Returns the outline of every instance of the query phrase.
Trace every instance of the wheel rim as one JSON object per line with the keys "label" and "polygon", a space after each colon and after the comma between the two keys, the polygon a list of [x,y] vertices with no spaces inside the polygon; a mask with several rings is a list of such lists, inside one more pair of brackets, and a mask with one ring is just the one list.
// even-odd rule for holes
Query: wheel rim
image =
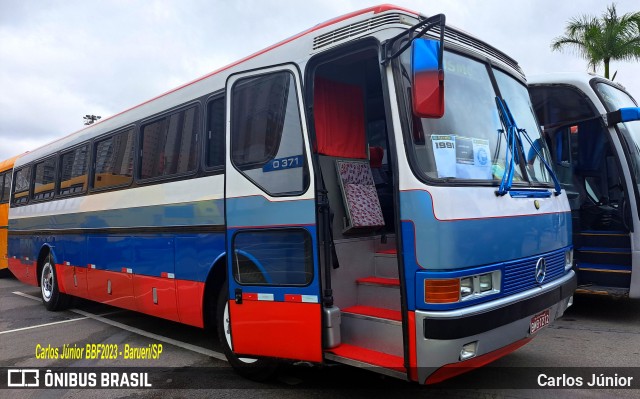
{"label": "wheel rim", "polygon": [[53,269],[50,263],[48,261],[43,267],[41,279],[41,286],[42,296],[45,301],[49,302],[53,293],[54,277]]}
{"label": "wheel rim", "polygon": [[[223,321],[224,325],[224,332],[226,341],[229,348],[233,351],[231,336],[231,331],[229,313],[229,304],[225,304]],[[238,360],[244,363],[250,364],[256,362],[258,359],[248,358],[240,358],[239,356]]]}

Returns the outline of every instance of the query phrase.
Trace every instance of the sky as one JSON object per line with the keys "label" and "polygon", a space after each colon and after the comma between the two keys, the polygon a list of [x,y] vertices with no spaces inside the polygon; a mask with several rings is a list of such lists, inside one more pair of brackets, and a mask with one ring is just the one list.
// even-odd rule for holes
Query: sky
{"label": "sky", "polygon": [[[82,128],[84,115],[90,114],[108,117],[334,17],[384,2],[347,0],[13,0],[0,0],[0,160],[31,150]],[[441,0],[437,1],[389,0],[394,4],[430,15],[445,13],[448,23],[462,29],[501,50],[517,60],[527,75],[551,72],[587,70],[586,62],[570,51],[552,53],[550,44],[554,38],[563,35],[567,20],[583,14],[601,16],[609,2],[594,0]],[[640,99],[640,62],[612,62],[611,72],[618,71],[616,81],[624,85],[636,99]],[[638,0],[617,0],[618,14],[640,11]]]}

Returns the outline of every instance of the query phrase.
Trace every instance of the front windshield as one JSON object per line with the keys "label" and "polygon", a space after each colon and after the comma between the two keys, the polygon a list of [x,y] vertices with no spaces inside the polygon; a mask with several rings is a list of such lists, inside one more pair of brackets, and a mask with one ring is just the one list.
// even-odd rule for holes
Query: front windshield
{"label": "front windshield", "polygon": [[[616,124],[625,141],[629,152],[631,169],[635,176],[637,182],[640,186],[640,121],[633,121]],[[594,85],[596,91],[608,112],[612,112],[622,108],[633,107],[637,107],[635,100],[627,93],[615,87],[603,82],[599,82]]]}
{"label": "front windshield", "polygon": [[[496,92],[491,80],[490,70],[485,63],[454,53],[445,51],[444,56],[445,84],[445,112],[443,117],[439,119],[413,117],[411,144],[410,143],[415,168],[429,179],[441,179],[446,181],[465,180],[479,180],[499,182],[505,171],[507,143],[505,129],[501,121],[496,103]],[[540,136],[531,107],[529,97],[525,87],[507,74],[495,70],[496,80],[519,128],[525,128],[536,148],[545,148]],[[526,181],[520,166],[531,160],[531,165],[526,165],[531,182],[548,182],[548,176],[538,157],[530,156],[531,145],[523,138],[524,162],[515,165],[513,182],[517,183]],[[410,96],[411,84],[408,73],[403,73],[404,92],[406,96],[407,112],[411,116]],[[410,52],[406,51],[400,58],[404,71],[410,71]],[[546,157],[547,152],[540,151]]]}
{"label": "front windshield", "polygon": [[[545,157],[545,161],[550,158],[543,143],[530,101],[530,97],[526,86],[500,70],[494,69],[494,73],[502,98],[506,101],[515,120],[519,128],[525,130],[522,134],[522,142],[529,179],[533,182],[549,182],[550,178],[544,165],[537,154],[538,152]],[[533,147],[525,137],[525,132],[530,137]]]}

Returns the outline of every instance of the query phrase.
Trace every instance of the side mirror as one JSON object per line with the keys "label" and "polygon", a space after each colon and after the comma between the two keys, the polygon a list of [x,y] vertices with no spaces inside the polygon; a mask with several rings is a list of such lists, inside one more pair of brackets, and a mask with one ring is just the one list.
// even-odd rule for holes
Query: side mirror
{"label": "side mirror", "polygon": [[412,100],[413,112],[415,116],[429,118],[441,118],[444,114],[444,90],[443,49],[440,41],[428,39],[420,38],[412,42],[411,56],[412,82]]}
{"label": "side mirror", "polygon": [[629,107],[627,108],[622,108],[616,111],[611,112],[607,113],[607,121],[609,126],[613,126],[618,123],[625,122],[640,120],[640,107]]}

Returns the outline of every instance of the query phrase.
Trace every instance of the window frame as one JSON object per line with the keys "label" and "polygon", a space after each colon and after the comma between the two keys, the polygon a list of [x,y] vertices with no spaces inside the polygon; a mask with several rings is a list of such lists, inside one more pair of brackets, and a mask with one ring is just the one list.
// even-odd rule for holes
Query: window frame
{"label": "window frame", "polygon": [[[175,180],[185,180],[196,176],[200,170],[202,140],[202,134],[203,130],[202,123],[202,104],[199,98],[195,100],[170,109],[145,119],[139,121],[137,124],[136,145],[135,146],[136,154],[134,158],[134,179],[136,183],[143,185]],[[183,111],[187,110],[193,106],[197,111],[197,117],[194,125],[198,129],[196,132],[195,154],[196,158],[194,163],[196,167],[191,171],[167,175],[156,176],[148,178],[141,178],[141,172],[143,157],[143,140],[144,128],[149,125]]]}
{"label": "window frame", "polygon": [[[58,191],[59,187],[59,163],[58,154],[53,154],[32,163],[31,166],[31,173],[30,192],[29,196],[30,202],[37,203],[50,201],[55,199],[59,195]],[[48,161],[53,161],[54,167],[53,186],[52,195],[48,198],[35,198],[36,170],[38,165]]]}
{"label": "window frame", "polygon": [[[91,193],[99,193],[107,191],[117,190],[132,187],[136,181],[137,156],[136,155],[138,151],[137,143],[139,130],[135,124],[132,124],[127,126],[111,131],[106,134],[94,138],[91,143],[91,157],[89,189]],[[127,132],[128,130],[132,130],[133,140],[132,174],[131,179],[127,184],[123,184],[96,188],[94,184],[95,183],[96,165],[97,159],[96,155],[97,147],[99,143],[109,139],[113,139],[117,135]]]}
{"label": "window frame", "polygon": [[[226,126],[227,118],[227,99],[225,90],[221,90],[211,95],[204,101],[205,106],[204,107],[205,111],[203,123],[202,157],[201,159],[202,169],[209,174],[224,174],[225,170],[227,155],[226,147],[227,135],[227,130]],[[216,101],[222,101],[223,113],[223,149],[223,157],[222,164],[218,166],[211,166],[207,165],[207,161],[209,153],[209,148],[208,144],[210,140],[208,136],[209,126],[209,105]]]}
{"label": "window frame", "polygon": [[11,176],[12,174],[12,170],[10,169],[6,171],[1,173],[0,174],[0,204],[6,204],[10,202],[11,192],[11,184],[9,184],[9,185],[8,196],[7,194],[5,198],[5,190],[4,190],[7,177]]}
{"label": "window frame", "polygon": [[[308,132],[302,83],[300,72],[297,66],[292,66],[288,64],[283,64],[257,70],[243,71],[230,87],[227,82],[226,93],[225,106],[226,132],[227,142],[224,147],[229,149],[229,153],[225,155],[225,160],[229,162],[233,168],[252,184],[270,197],[276,198],[281,197],[299,197],[307,193],[311,184],[311,178],[313,162],[308,155],[308,146],[313,152]],[[302,157],[304,161],[302,176],[302,190],[294,192],[273,193],[262,185],[246,174],[245,171],[251,169],[243,169],[234,162],[233,155],[233,127],[232,121],[233,91],[235,86],[241,81],[245,79],[252,79],[278,73],[288,73],[293,81],[296,105],[298,112],[298,118],[300,129],[302,149]],[[260,164],[247,164],[256,167],[262,167],[274,159],[282,141],[282,134],[279,139],[275,154],[272,154],[272,158]]]}
{"label": "window frame", "polygon": [[27,198],[23,203],[19,203],[19,204],[15,202],[16,198],[15,199],[16,192],[15,190],[17,185],[13,184],[12,185],[10,201],[10,207],[19,207],[28,205],[30,203],[31,189],[31,183],[33,171],[33,164],[27,164],[13,170],[13,176],[12,183],[16,181],[16,177],[18,173],[28,168],[28,172],[27,175],[29,176],[28,189],[20,192],[21,193],[25,192],[27,193],[23,196]]}
{"label": "window frame", "polygon": [[[88,140],[64,149],[58,152],[57,179],[57,186],[56,197],[61,198],[67,198],[77,196],[85,195],[89,192],[90,182],[91,168],[93,160],[91,156],[91,150],[92,140]],[[83,146],[87,146],[87,161],[86,171],[87,181],[85,186],[82,191],[62,194],[62,164],[64,155],[74,152]]]}

